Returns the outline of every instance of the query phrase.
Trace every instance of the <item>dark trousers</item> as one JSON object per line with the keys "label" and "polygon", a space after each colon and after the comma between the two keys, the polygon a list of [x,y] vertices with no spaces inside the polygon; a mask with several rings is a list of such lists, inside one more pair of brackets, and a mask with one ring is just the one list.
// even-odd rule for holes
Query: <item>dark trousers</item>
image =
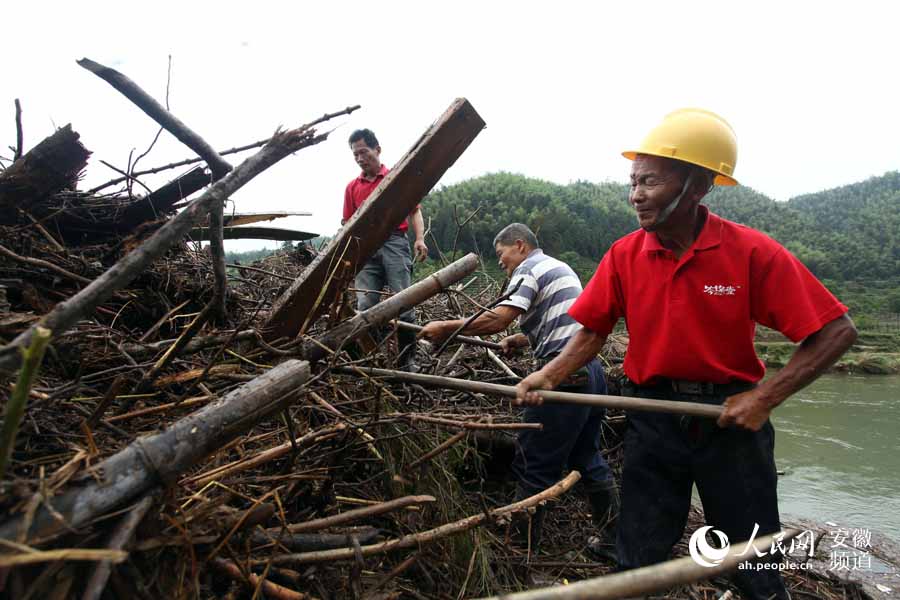
{"label": "dark trousers", "polygon": [[[401,292],[410,286],[412,259],[408,240],[405,234],[393,234],[385,243],[366,263],[360,272],[356,275],[355,282],[356,289],[367,290],[357,292],[358,303],[357,307],[360,312],[364,311],[376,305],[381,299],[380,292],[386,284],[393,293]],[[411,323],[415,322],[414,310],[410,308],[399,316],[401,320]]]}
{"label": "dark trousers", "polygon": [[[609,466],[600,453],[600,429],[605,413],[605,409],[585,406],[550,403],[525,409],[523,421],[543,424],[543,430],[523,430],[518,437],[518,448],[513,462],[512,469],[519,482],[520,490],[532,494],[550,487],[561,479],[563,470],[568,467],[579,471],[586,486],[607,482],[613,477]],[[606,393],[606,383],[601,365],[596,359],[587,365],[588,383],[580,388],[566,388],[566,391],[601,394]]]}
{"label": "dark trousers", "polygon": [[[665,414],[631,411],[628,416],[617,545],[620,568],[627,569],[645,566],[667,560],[672,547],[683,535],[690,505],[693,483],[697,485],[707,524],[725,533],[731,544],[742,548],[753,532],[755,523],[759,525],[757,537],[781,530],[776,492],[777,476],[774,461],[774,429],[769,421],[759,432],[718,428],[713,420]],[[739,571],[732,578],[747,599],[789,598],[778,570]],[[653,388],[626,386],[622,394],[650,398],[722,404],[726,396],[701,396],[678,394],[665,385]]]}

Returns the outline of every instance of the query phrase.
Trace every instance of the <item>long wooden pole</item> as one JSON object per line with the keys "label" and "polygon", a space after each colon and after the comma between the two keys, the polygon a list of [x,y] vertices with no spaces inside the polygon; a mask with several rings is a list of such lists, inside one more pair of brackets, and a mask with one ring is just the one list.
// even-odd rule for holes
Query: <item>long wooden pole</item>
{"label": "long wooden pole", "polygon": [[689,556],[676,559],[650,566],[565,585],[491,597],[481,600],[608,600],[641,596],[667,590],[679,585],[684,585],[706,580],[736,570],[740,564],[749,561],[755,566],[757,553],[768,553],[775,542],[779,541],[783,544],[799,534],[800,530],[788,530],[756,539],[750,544],[743,542],[732,544],[729,552],[720,563],[710,567],[702,566]]}
{"label": "long wooden pole", "polygon": [[[718,418],[722,411],[722,406],[699,403],[592,394],[587,394],[553,391],[540,391],[540,396],[547,402],[584,405],[631,410],[666,413],[713,418]],[[516,397],[516,390],[514,386],[472,381],[433,375],[417,374],[384,369],[361,367],[341,367],[333,369],[338,373],[358,376],[364,374],[437,387],[475,392],[488,393],[509,397]]]}

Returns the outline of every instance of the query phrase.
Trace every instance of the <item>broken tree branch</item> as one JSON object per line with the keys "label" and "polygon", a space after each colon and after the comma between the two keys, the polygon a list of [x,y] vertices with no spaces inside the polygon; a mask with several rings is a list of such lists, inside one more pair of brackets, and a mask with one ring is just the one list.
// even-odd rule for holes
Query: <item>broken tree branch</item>
{"label": "broken tree branch", "polygon": [[87,284],[92,283],[90,279],[81,276],[70,272],[63,268],[51,262],[40,259],[21,256],[1,245],[0,246],[0,254],[18,262],[49,270],[65,277],[81,283]]}
{"label": "broken tree branch", "polygon": [[[214,180],[218,180],[233,170],[233,166],[222,158],[204,139],[188,127],[129,78],[117,71],[86,58],[76,61],[81,66],[106,81],[130,100],[150,117],[206,161],[212,172]],[[214,310],[218,316],[223,317],[227,290],[227,277],[222,229],[224,221],[223,215],[225,198],[211,203],[209,209],[210,239],[210,249],[215,283]]]}
{"label": "broken tree branch", "polygon": [[22,113],[20,100],[17,97],[14,101],[15,109],[16,137],[16,147],[13,161],[17,160],[22,157],[24,149],[23,146],[24,143],[23,138]]}
{"label": "broken tree branch", "polygon": [[[427,495],[407,496],[365,507],[351,510],[327,517],[294,524],[286,526],[289,533],[300,533],[317,531],[331,527],[335,527],[363,519],[402,509],[411,506],[417,506],[421,504],[435,502],[437,498]],[[283,529],[279,527],[266,530],[275,537]]]}
{"label": "broken tree branch", "polygon": [[[587,394],[553,391],[538,391],[539,395],[547,402],[575,404],[621,409],[686,415],[711,418],[716,419],[721,414],[722,406],[690,402],[661,400],[594,394]],[[359,376],[360,373],[442,388],[493,394],[509,397],[516,397],[516,388],[512,386],[438,376],[364,367],[336,367],[334,371],[342,374]]]}
{"label": "broken tree branch", "polygon": [[[107,547],[112,550],[121,550],[129,542],[138,526],[153,504],[155,498],[149,494],[136,504],[121,521],[116,528]],[[100,600],[101,596],[112,571],[112,561],[104,560],[98,564],[86,586],[82,600]]]}
{"label": "broken tree branch", "polygon": [[[261,172],[297,150],[323,141],[328,134],[317,135],[309,126],[302,126],[296,129],[277,133],[264,148],[244,161],[234,170],[214,184],[162,227],[140,246],[126,255],[103,274],[73,297],[56,305],[53,310],[42,318],[39,324],[59,335],[66,331],[80,319],[89,314],[116,291],[128,284],[149,265],[185,236],[192,226],[204,218],[213,202],[222,202]],[[18,349],[27,345],[34,334],[34,325],[0,349],[0,369],[14,369],[19,363]]]}
{"label": "broken tree branch", "polygon": [[[580,478],[578,471],[573,471],[562,480],[543,491],[521,501],[495,509],[489,512],[475,515],[425,531],[380,543],[361,547],[358,551],[363,557],[381,554],[400,549],[416,547],[471,529],[484,523],[487,519],[522,511],[557,497],[571,489]],[[345,549],[283,555],[278,555],[265,560],[253,560],[251,564],[266,564],[271,560],[272,564],[280,565],[289,564],[295,565],[356,559],[357,549]]]}

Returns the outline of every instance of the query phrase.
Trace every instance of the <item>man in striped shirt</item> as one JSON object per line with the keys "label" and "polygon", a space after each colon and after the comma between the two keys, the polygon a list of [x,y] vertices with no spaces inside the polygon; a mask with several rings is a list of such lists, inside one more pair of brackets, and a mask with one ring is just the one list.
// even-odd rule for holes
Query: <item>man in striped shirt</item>
{"label": "man in striped shirt", "polygon": [[[490,334],[502,332],[517,318],[523,333],[506,337],[500,342],[506,352],[530,345],[540,367],[554,358],[582,327],[567,312],[583,289],[578,277],[568,265],[543,253],[533,232],[523,224],[513,222],[495,236],[494,245],[499,264],[511,278],[508,292],[515,290],[507,299],[466,326],[462,333],[470,335]],[[603,538],[592,538],[589,548],[596,553],[611,556],[615,537],[613,521],[618,513],[618,494],[610,468],[600,453],[600,429],[604,416],[603,409],[574,405],[548,404],[525,409],[524,421],[542,423],[543,430],[524,430],[519,435],[519,448],[513,463],[513,471],[518,481],[516,501],[533,495],[557,483],[566,466],[581,473],[591,506],[594,524],[603,530]],[[602,394],[606,392],[606,382],[599,360],[595,359],[557,388],[575,392]],[[464,319],[430,322],[419,335],[436,343],[441,342],[464,323]],[[544,512],[540,509],[531,520],[530,538],[523,531],[523,538],[529,539],[533,550],[539,543]]]}

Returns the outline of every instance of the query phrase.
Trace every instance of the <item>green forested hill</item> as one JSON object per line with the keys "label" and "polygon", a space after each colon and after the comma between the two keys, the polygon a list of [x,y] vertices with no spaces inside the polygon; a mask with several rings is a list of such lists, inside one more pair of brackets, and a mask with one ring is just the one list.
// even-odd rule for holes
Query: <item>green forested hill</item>
{"label": "green forested hill", "polygon": [[[425,205],[435,238],[445,253],[456,244],[457,249],[485,253],[492,252],[491,242],[496,232],[506,224],[517,221],[526,223],[535,230],[547,252],[571,263],[582,273],[592,268],[613,241],[636,228],[636,221],[627,201],[627,187],[623,184],[578,182],[562,185],[508,173],[495,173],[443,188],[429,195]],[[859,183],[798,197],[786,202],[777,202],[747,187],[717,188],[705,201],[717,214],[763,231],[783,243],[820,277],[840,281],[868,279],[890,281],[900,279],[900,172],[892,172]],[[457,234],[458,226],[477,209],[477,215]]]}

